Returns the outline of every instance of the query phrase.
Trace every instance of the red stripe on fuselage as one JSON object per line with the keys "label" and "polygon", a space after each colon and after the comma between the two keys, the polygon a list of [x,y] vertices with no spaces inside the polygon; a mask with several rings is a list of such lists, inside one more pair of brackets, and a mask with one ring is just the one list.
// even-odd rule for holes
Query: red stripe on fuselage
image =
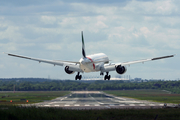
{"label": "red stripe on fuselage", "polygon": [[86,57],[93,63],[93,67],[95,70],[95,64],[94,64],[92,59],[90,57]]}

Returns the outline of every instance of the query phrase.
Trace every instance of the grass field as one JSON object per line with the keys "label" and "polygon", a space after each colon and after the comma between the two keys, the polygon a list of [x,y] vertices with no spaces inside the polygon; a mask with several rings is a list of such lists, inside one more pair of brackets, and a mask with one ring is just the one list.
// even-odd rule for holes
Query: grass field
{"label": "grass field", "polygon": [[128,97],[137,99],[142,100],[149,100],[157,102],[168,103],[174,103],[179,104],[180,102],[180,94],[170,94],[169,92],[160,90],[118,90],[116,91],[103,91],[106,93],[111,94],[117,96],[124,97]]}
{"label": "grass field", "polygon": [[[26,100],[28,100],[28,103],[32,103],[41,102],[41,101],[54,99],[54,98],[59,97],[66,95],[70,93],[69,91],[16,91],[15,93],[11,92],[7,91],[9,92],[1,91],[0,94],[0,103],[1,105],[8,104],[27,104]],[[10,100],[12,100],[12,103],[10,103]]]}
{"label": "grass field", "polygon": [[179,120],[180,118],[180,109],[175,109],[171,108],[169,109],[138,109],[113,109],[93,110],[72,110],[56,108],[43,108],[27,107],[7,106],[0,106],[0,119],[3,120],[51,120],[154,120],[157,116],[157,120]]}

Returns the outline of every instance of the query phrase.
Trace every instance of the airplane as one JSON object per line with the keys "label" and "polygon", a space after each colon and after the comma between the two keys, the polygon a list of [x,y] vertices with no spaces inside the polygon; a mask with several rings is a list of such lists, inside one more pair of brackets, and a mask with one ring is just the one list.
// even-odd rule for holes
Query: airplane
{"label": "airplane", "polygon": [[127,66],[130,66],[131,64],[140,63],[145,63],[143,62],[158,60],[166,58],[174,57],[176,55],[170,55],[166,56],[158,57],[147,59],[132,61],[128,62],[116,63],[110,63],[110,61],[107,55],[103,53],[98,53],[90,55],[86,55],[85,48],[83,33],[83,31],[81,32],[82,42],[82,57],[78,62],[70,61],[54,60],[50,60],[35,58],[18,55],[9,53],[5,53],[8,54],[10,56],[22,58],[31,60],[45,63],[61,66],[65,66],[65,68],[64,69],[67,74],[72,74],[76,72],[77,72],[77,75],[75,76],[75,80],[80,80],[82,79],[82,75],[79,73],[100,72],[100,75],[104,75],[105,72],[107,74],[104,76],[104,80],[110,80],[111,76],[109,73],[111,71],[115,71],[119,74],[124,74],[127,70]]}

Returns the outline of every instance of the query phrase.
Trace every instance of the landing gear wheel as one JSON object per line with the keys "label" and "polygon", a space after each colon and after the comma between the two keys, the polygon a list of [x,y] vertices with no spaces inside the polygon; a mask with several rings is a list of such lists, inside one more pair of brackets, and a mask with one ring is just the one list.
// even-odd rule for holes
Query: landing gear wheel
{"label": "landing gear wheel", "polygon": [[104,80],[106,80],[107,76],[106,74],[104,77]]}
{"label": "landing gear wheel", "polygon": [[78,73],[75,77],[75,80],[79,80],[77,79],[81,80],[82,76],[83,75],[79,75],[79,71]]}
{"label": "landing gear wheel", "polygon": [[105,81],[107,79],[108,81],[108,75],[105,75],[104,78]]}
{"label": "landing gear wheel", "polygon": [[108,78],[109,81],[111,77],[111,76],[110,74],[107,78]]}
{"label": "landing gear wheel", "polygon": [[79,76],[77,75],[76,74],[75,80],[77,80]]}
{"label": "landing gear wheel", "polygon": [[105,79],[110,80],[111,76],[110,74],[109,76],[107,71],[107,75],[104,76],[104,80],[107,80]]}

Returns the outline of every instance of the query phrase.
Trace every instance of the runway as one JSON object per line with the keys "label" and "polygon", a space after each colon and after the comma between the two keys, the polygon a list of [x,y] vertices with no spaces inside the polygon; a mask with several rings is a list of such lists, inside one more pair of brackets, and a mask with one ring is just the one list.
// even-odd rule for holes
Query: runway
{"label": "runway", "polygon": [[38,107],[57,107],[71,109],[96,109],[115,108],[140,108],[138,109],[147,108],[162,108],[164,105],[164,103],[159,103],[147,101],[141,100],[131,99],[133,98],[118,97],[104,93],[105,92],[95,91],[75,91],[70,94],[66,96],[57,98],[49,101],[45,101],[40,103],[32,104]]}

